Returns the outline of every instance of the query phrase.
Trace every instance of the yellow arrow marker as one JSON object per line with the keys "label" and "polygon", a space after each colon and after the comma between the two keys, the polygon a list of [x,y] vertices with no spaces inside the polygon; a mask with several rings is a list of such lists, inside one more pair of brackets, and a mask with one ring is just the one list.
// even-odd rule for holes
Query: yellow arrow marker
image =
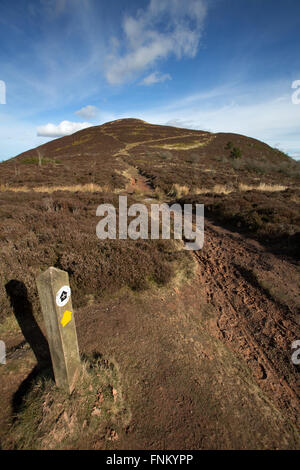
{"label": "yellow arrow marker", "polygon": [[62,326],[65,327],[71,320],[72,312],[71,312],[67,310],[68,311],[65,311],[61,321]]}

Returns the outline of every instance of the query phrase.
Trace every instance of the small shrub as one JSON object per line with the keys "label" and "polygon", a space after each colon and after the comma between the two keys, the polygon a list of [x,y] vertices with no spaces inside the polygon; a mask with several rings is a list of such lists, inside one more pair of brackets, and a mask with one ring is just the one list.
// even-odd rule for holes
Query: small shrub
{"label": "small shrub", "polygon": [[155,195],[156,198],[160,201],[161,201],[165,198],[165,194],[163,190],[161,188],[157,187],[156,187],[154,191]]}
{"label": "small shrub", "polygon": [[242,152],[240,148],[241,147],[233,147],[233,149],[231,151],[230,156],[233,160],[240,159],[242,156]]}
{"label": "small shrub", "polygon": [[182,186],[176,183],[174,184],[173,184],[171,189],[169,193],[169,196],[177,198],[180,198],[187,195],[189,193],[190,189],[188,186],[184,185]]}
{"label": "small shrub", "polygon": [[226,144],[225,149],[226,150],[232,150],[233,148],[233,143],[230,141]]}

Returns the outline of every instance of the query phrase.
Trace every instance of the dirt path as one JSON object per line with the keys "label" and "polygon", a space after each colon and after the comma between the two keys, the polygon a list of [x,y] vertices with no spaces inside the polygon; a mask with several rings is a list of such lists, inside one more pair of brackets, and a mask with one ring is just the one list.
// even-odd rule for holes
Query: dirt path
{"label": "dirt path", "polygon": [[[210,334],[219,339],[242,357],[252,372],[258,385],[271,399],[298,426],[300,422],[299,369],[291,363],[291,345],[300,335],[300,271],[299,267],[266,251],[259,243],[220,227],[207,220],[206,219],[204,249],[193,253],[199,265],[199,283],[203,286],[209,309],[217,312],[216,317],[208,322]],[[131,191],[136,187],[153,198],[150,203],[156,202],[154,191],[143,176],[138,173],[137,169],[130,167],[135,176]]]}
{"label": "dirt path", "polygon": [[[199,281],[205,288],[205,294],[209,305],[217,310],[218,314],[216,321],[211,326],[211,333],[229,344],[231,348],[242,356],[252,371],[260,387],[269,394],[277,405],[286,410],[290,418],[299,425],[300,421],[299,369],[291,363],[291,345],[300,335],[300,268],[288,261],[269,253],[258,243],[205,220],[205,244],[203,249],[194,253],[200,268]],[[141,183],[154,199],[153,190],[141,175],[136,180],[142,179]]]}
{"label": "dirt path", "polygon": [[[244,351],[239,355],[221,335],[218,303],[214,303],[206,296],[207,286],[203,281],[200,266],[198,276],[194,282],[179,289],[163,290],[158,293],[146,294],[143,299],[127,292],[116,300],[105,301],[100,306],[90,307],[79,312],[77,321],[79,334],[80,349],[87,352],[97,351],[114,358],[122,373],[124,394],[132,415],[131,425],[126,430],[118,431],[119,439],[111,447],[130,449],[194,449],[299,448],[300,442],[296,429],[286,414],[289,409],[283,405],[280,409],[265,391],[260,387],[243,357]],[[247,333],[244,342],[249,341]]]}
{"label": "dirt path", "polygon": [[211,325],[210,332],[230,344],[231,348],[242,356],[252,371],[261,388],[268,393],[279,407],[285,410],[293,421],[299,424],[299,369],[291,363],[291,343],[300,337],[299,318],[299,280],[299,268],[269,253],[256,242],[247,240],[238,235],[206,222],[205,234],[206,238],[204,249],[195,253],[200,267],[200,282],[204,285],[207,300],[218,312],[217,317]]}
{"label": "dirt path", "polygon": [[[102,130],[103,134],[107,135],[114,138],[114,139],[119,141],[123,146],[123,147],[114,154],[113,157],[118,157],[121,155],[129,155],[129,151],[134,148],[141,145],[149,144],[163,141],[178,140],[178,136],[167,137],[163,137],[156,139],[152,139],[144,141],[140,141],[131,143],[124,144],[112,133]],[[190,136],[195,137],[195,135],[191,133],[190,133],[180,136],[181,138],[190,137]]]}
{"label": "dirt path", "polygon": [[[143,299],[128,295],[94,309],[87,309],[80,313],[80,337],[82,350],[104,352],[116,360],[123,374],[125,395],[132,414],[132,421],[125,433],[119,433],[119,441],[113,444],[116,448],[191,449],[271,448],[280,449],[300,448],[300,440],[296,427],[299,422],[299,397],[297,393],[298,368],[291,363],[291,343],[300,336],[298,323],[299,293],[299,271],[297,267],[268,253],[258,244],[206,221],[204,250],[193,253],[198,263],[197,276],[193,282],[171,292],[167,290],[145,295]],[[261,285],[267,279],[272,283],[274,293],[288,287],[289,297],[284,306]]]}

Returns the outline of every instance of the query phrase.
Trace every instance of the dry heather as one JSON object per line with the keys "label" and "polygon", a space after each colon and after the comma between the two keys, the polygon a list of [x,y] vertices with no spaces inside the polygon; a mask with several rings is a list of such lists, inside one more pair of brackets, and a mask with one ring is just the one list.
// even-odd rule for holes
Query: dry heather
{"label": "dry heather", "polygon": [[257,186],[244,184],[240,184],[239,186],[239,190],[242,191],[250,191],[254,190],[263,191],[271,191],[269,192],[278,191],[283,191],[287,189],[287,186],[282,185],[278,184],[271,184],[261,183]]}
{"label": "dry heather", "polygon": [[52,193],[61,191],[74,192],[93,193],[110,192],[109,186],[102,187],[96,184],[92,183],[87,184],[83,185],[59,186],[39,186],[31,188],[24,186],[14,187],[7,185],[0,185],[0,192],[12,191],[13,192],[27,192],[47,193],[51,194]]}
{"label": "dry heather", "polygon": [[215,193],[211,191],[207,193],[195,194],[191,194],[181,199],[181,203],[200,203],[205,205],[205,215],[223,224],[232,229],[237,230],[259,240],[270,250],[279,253],[283,253],[292,256],[294,261],[300,258],[300,190],[294,189],[281,190],[272,188],[260,190],[256,186],[255,190],[239,191],[231,191],[227,193]]}
{"label": "dry heather", "polygon": [[234,189],[227,186],[218,184],[209,189],[210,188],[198,188],[193,191],[195,195],[204,194],[210,194],[208,193],[217,194],[228,194],[234,191]]}
{"label": "dry heather", "polygon": [[186,185],[182,186],[178,184],[174,184],[171,189],[169,193],[170,198],[171,197],[180,198],[187,195],[188,194],[190,190],[188,186]]}
{"label": "dry heather", "polygon": [[[285,252],[296,253],[299,228],[299,165],[280,152],[257,140],[234,134],[214,134],[165,126],[154,126],[135,119],[114,122],[81,131],[71,136],[52,141],[36,150],[28,151],[11,160],[0,164],[0,222],[1,300],[1,317],[11,312],[4,285],[12,279],[18,279],[25,283],[35,311],[35,276],[50,265],[69,271],[76,307],[102,295],[112,288],[119,289],[125,286],[135,290],[144,288],[154,282],[157,286],[169,282],[174,274],[174,266],[188,255],[178,252],[170,242],[141,241],[134,243],[125,241],[101,242],[96,238],[95,229],[97,221],[95,215],[96,207],[102,202],[113,202],[118,205],[116,195],[127,188],[132,178],[142,175],[160,201],[183,199],[206,204],[206,215],[232,226],[270,244],[275,243]],[[197,141],[206,142],[206,145],[190,151],[180,148],[158,152],[154,145],[193,145]],[[141,192],[139,186],[131,190],[137,197]],[[43,158],[38,159],[37,150]]]}
{"label": "dry heather", "polygon": [[[251,190],[271,192],[282,191],[287,190],[287,186],[279,185],[274,185],[263,183],[258,184],[260,185],[253,185],[241,184],[237,187],[226,185],[217,184],[210,188],[191,188],[186,185],[181,185],[176,183],[172,187],[167,196],[178,198],[178,199],[188,195],[189,193],[197,195],[204,194],[222,194],[226,195],[236,191],[253,191]],[[160,188],[156,187],[157,193],[159,193],[159,189]]]}
{"label": "dry heather", "polygon": [[[99,240],[96,235],[96,226],[100,219],[96,215],[96,209],[100,203],[111,203],[118,208],[118,196],[113,194],[77,193],[55,193],[47,196],[35,193],[17,193],[8,192],[0,194],[0,290],[1,306],[0,317],[2,321],[12,310],[4,286],[13,279],[24,283],[34,312],[39,312],[35,279],[40,272],[52,265],[69,273],[75,309],[88,303],[93,299],[97,300],[108,292],[114,292],[124,287],[137,291],[153,286],[161,286],[171,281],[179,270],[187,270],[191,258],[187,251],[179,249],[173,240]],[[136,200],[129,198],[127,203],[130,205]]]}

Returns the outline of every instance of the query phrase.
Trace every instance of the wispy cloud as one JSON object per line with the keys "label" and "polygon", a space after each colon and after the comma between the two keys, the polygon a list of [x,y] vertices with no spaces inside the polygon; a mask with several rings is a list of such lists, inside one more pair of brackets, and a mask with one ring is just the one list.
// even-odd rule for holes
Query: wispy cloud
{"label": "wispy cloud", "polygon": [[206,3],[202,0],[155,0],[151,0],[146,10],[139,9],[135,17],[127,15],[123,22],[123,29],[125,45],[125,52],[121,54],[113,53],[109,57],[106,74],[106,78],[110,84],[118,84],[136,77],[159,61],[173,55],[179,59],[183,57],[195,57],[198,49],[202,31],[203,22],[206,15]]}
{"label": "wispy cloud", "polygon": [[[192,120],[186,120],[175,118],[173,118],[166,122],[165,121],[165,125],[174,127],[188,129],[192,129],[199,130],[199,124],[196,122]],[[204,130],[206,129],[202,129],[200,130]]]}
{"label": "wispy cloud", "polygon": [[161,74],[158,72],[153,72],[144,78],[140,83],[142,85],[149,86],[158,83],[162,83],[166,81],[166,80],[170,80],[172,79],[170,74]]}
{"label": "wispy cloud", "polygon": [[98,115],[99,111],[97,107],[96,106],[88,105],[75,112],[75,114],[85,119],[92,119],[96,117]]}
{"label": "wispy cloud", "polygon": [[92,126],[92,124],[87,122],[77,122],[63,121],[57,125],[50,123],[46,125],[37,127],[37,136],[50,137],[61,137],[73,134],[73,133],[84,129]]}
{"label": "wispy cloud", "polygon": [[[249,20],[263,7],[248,7],[249,18],[245,19],[245,7],[234,1],[235,16],[226,1],[212,0],[150,0],[126,2],[115,0],[108,4],[94,0],[19,0],[13,4],[10,0],[1,0],[0,29],[1,46],[0,51],[1,77],[7,84],[6,105],[0,105],[0,158],[5,158],[56,137],[64,136],[91,125],[124,117],[139,117],[149,122],[215,131],[236,132],[259,138],[273,145],[278,144],[293,155],[299,155],[300,105],[292,105],[291,95],[298,104],[300,71],[297,50],[297,15],[286,12],[286,27],[282,29],[277,26],[282,23],[283,7],[274,7],[271,0],[266,1],[264,16],[271,12],[269,33],[265,31],[265,24]],[[205,26],[205,47],[200,51]],[[112,86],[131,82],[130,86],[122,87]],[[211,12],[210,19],[206,21],[208,6]],[[186,74],[180,59],[185,59]],[[289,53],[283,44],[289,44]],[[166,82],[168,86],[156,86]]]}
{"label": "wispy cloud", "polygon": [[170,103],[141,112],[130,110],[132,115],[153,123],[193,129],[205,130],[213,132],[231,132],[250,136],[266,142],[272,146],[281,148],[295,158],[299,158],[299,139],[300,105],[293,105],[290,90],[290,84],[286,83],[286,94],[282,94],[284,87],[283,82],[267,84],[263,87],[247,88],[235,86],[235,91],[233,95],[231,83],[224,87],[208,90],[200,94],[188,95]]}

